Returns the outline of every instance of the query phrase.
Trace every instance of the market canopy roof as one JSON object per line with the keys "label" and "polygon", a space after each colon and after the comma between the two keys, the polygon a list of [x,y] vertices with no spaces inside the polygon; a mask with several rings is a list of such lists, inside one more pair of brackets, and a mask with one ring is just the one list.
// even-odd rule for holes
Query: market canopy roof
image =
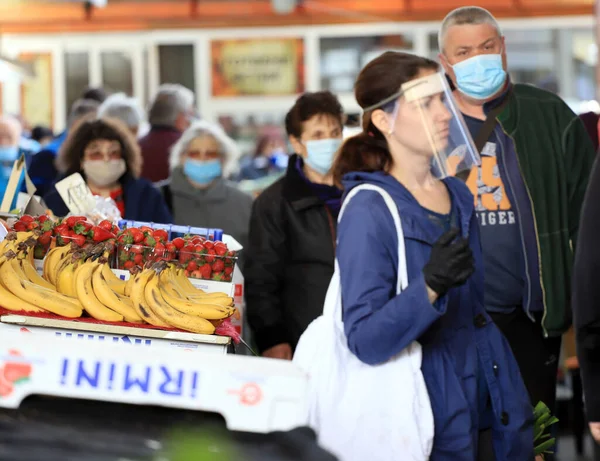
{"label": "market canopy roof", "polygon": [[[100,8],[84,9],[84,0],[1,0],[0,5],[0,30],[5,33],[45,33],[70,31],[117,30],[134,30],[166,28],[231,27],[266,26],[312,24],[440,20],[450,10],[465,4],[464,0],[250,0],[106,0],[106,7]],[[514,17],[592,15],[594,0],[477,0],[475,4],[490,9],[497,17]],[[291,14],[278,14],[272,4],[276,2],[297,3]]]}

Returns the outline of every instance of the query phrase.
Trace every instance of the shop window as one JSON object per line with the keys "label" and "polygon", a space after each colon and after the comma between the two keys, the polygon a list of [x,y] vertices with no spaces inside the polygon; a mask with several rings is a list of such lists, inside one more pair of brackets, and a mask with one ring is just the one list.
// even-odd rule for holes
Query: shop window
{"label": "shop window", "polygon": [[361,69],[369,62],[384,52],[389,50],[402,51],[413,51],[413,37],[409,35],[389,35],[385,36],[357,37],[346,37],[324,38],[320,40],[320,60],[321,88],[337,93],[352,92],[355,81]]}
{"label": "shop window", "polygon": [[66,112],[68,114],[72,105],[80,96],[84,90],[89,84],[89,67],[88,52],[69,52],[64,55],[65,80],[66,96]]}
{"label": "shop window", "polygon": [[195,73],[194,50],[194,45],[161,45],[158,47],[159,59],[159,83],[175,83],[180,84],[195,92]]}
{"label": "shop window", "polygon": [[110,93],[119,92],[123,92],[130,96],[133,96],[133,80],[132,61],[130,55],[124,52],[101,52],[101,58],[102,80],[104,88]]}

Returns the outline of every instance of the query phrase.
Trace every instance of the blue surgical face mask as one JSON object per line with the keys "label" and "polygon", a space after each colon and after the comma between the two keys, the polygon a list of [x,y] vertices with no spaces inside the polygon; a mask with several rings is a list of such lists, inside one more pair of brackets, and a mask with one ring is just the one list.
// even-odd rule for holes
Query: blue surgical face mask
{"label": "blue surgical face mask", "polygon": [[456,77],[458,89],[465,95],[474,99],[481,100],[488,99],[497,93],[505,84],[507,77],[506,71],[503,68],[502,58],[501,54],[481,54],[473,57],[452,66]]}
{"label": "blue surgical face mask", "polygon": [[319,173],[323,175],[328,173],[332,166],[335,155],[342,143],[342,138],[328,138],[330,139],[312,140],[306,142],[307,157],[304,160],[307,165]]}
{"label": "blue surgical face mask", "polygon": [[19,154],[19,150],[17,146],[0,146],[0,162],[13,162],[17,159]]}
{"label": "blue surgical face mask", "polygon": [[209,184],[216,179],[222,176],[222,168],[220,160],[210,160],[206,161],[187,159],[184,164],[184,174],[193,182],[203,185]]}

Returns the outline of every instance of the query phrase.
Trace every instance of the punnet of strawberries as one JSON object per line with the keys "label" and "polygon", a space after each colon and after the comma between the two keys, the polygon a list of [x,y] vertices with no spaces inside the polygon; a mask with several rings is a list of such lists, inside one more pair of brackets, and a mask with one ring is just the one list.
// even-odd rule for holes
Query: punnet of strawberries
{"label": "punnet of strawberries", "polygon": [[119,233],[117,240],[117,268],[126,270],[130,270],[136,267],[143,267],[146,262],[153,262],[161,260],[172,260],[176,258],[177,250],[173,243],[168,241],[168,232],[163,229],[153,229],[147,226],[143,226],[139,228],[128,228]]}
{"label": "punnet of strawberries", "polygon": [[237,258],[236,252],[229,250],[226,244],[220,241],[212,241],[200,236],[191,236],[187,237],[174,239],[173,243],[179,250],[178,261],[181,267],[184,268],[187,276],[192,278],[230,282],[232,279],[234,268]]}

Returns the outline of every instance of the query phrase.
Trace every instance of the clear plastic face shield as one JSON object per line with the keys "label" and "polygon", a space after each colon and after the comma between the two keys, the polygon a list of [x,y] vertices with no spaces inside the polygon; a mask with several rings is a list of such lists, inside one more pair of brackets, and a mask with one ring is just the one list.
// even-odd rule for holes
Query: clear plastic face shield
{"label": "clear plastic face shield", "polygon": [[389,115],[389,129],[387,134],[393,136],[402,144],[417,153],[431,156],[432,174],[441,179],[464,172],[481,163],[481,159],[460,111],[452,95],[452,91],[444,74],[436,73],[404,83],[397,93],[374,106],[368,107],[365,111],[380,109]]}

